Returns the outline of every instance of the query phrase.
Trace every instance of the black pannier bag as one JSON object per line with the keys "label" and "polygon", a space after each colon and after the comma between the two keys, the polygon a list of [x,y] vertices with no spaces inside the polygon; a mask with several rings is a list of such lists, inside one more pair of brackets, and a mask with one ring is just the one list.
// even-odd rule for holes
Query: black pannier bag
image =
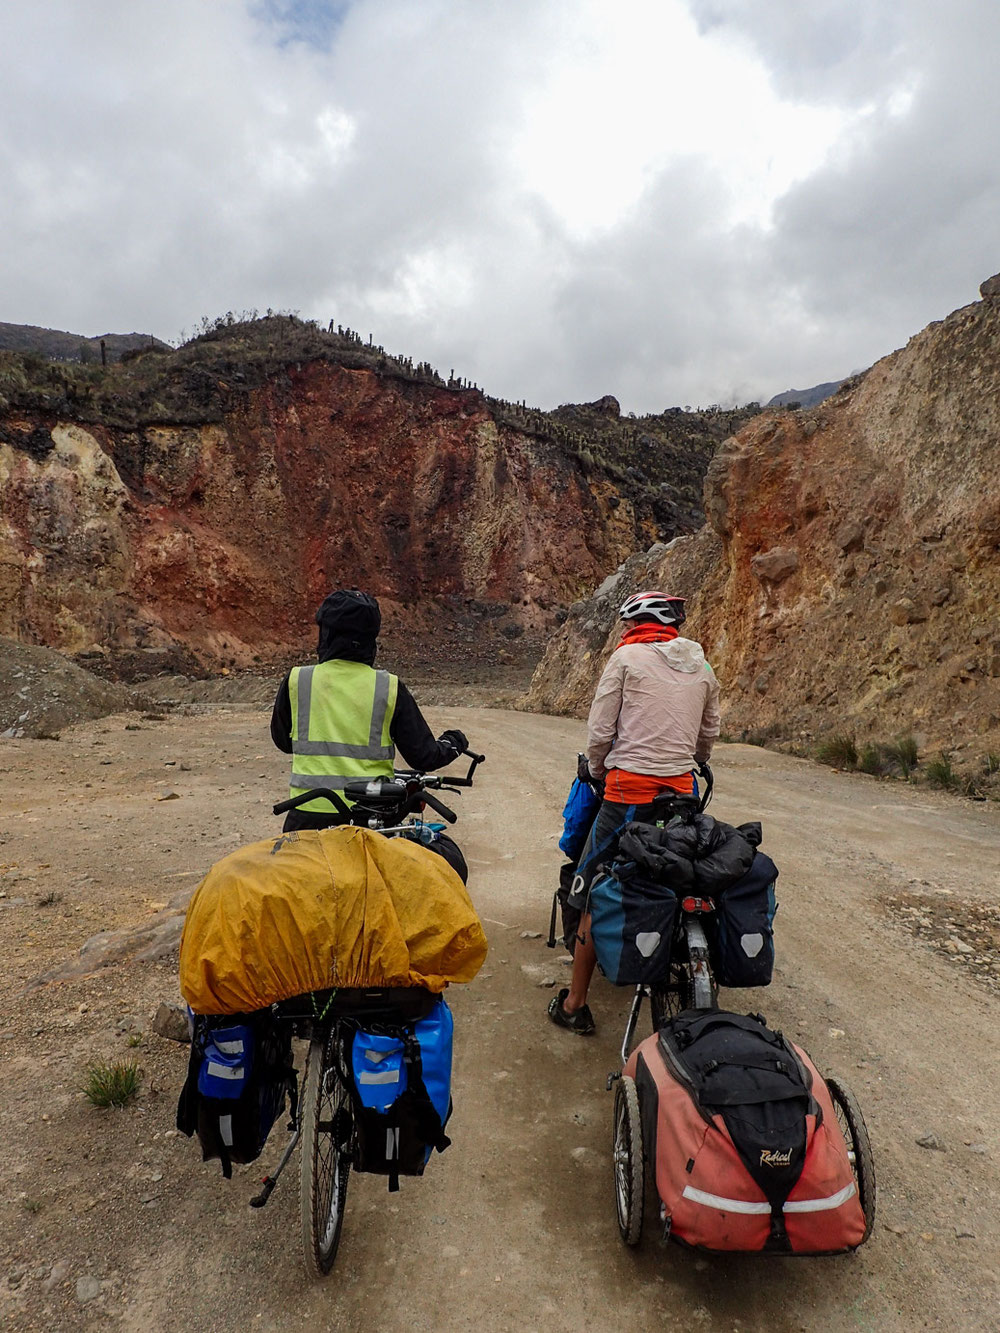
{"label": "black pannier bag", "polygon": [[599,966],[609,981],[616,985],[656,984],[668,977],[672,943],[679,909],[678,899],[672,889],[645,876],[633,862],[617,859],[605,873],[598,873],[590,889],[591,933]]}
{"label": "black pannier bag", "polygon": [[176,1128],[189,1137],[197,1133],[205,1161],[219,1158],[225,1178],[232,1176],[232,1165],[251,1163],[260,1155],[272,1127],[290,1098],[293,1118],[297,1103],[297,1077],[293,1062],[290,1035],[267,1009],[252,1014],[225,1016],[195,1016],[187,1077],[178,1102]]}
{"label": "black pannier bag", "polygon": [[709,937],[711,961],[718,985],[731,988],[762,987],[771,983],[775,957],[773,923],[776,910],[775,886],[778,870],[771,858],[758,850],[749,869],[743,877],[721,891],[715,898],[714,928]]}

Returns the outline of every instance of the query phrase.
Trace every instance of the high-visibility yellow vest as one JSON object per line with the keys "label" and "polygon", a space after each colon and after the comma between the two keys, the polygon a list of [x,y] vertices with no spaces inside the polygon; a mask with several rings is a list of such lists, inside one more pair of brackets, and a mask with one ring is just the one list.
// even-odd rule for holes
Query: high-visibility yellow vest
{"label": "high-visibility yellow vest", "polygon": [[[289,677],[292,752],[291,797],[317,786],[342,792],[348,782],[393,776],[395,749],[389,733],[397,698],[398,678],[387,671],[375,669],[363,663],[334,659],[314,665],[294,668]],[[333,807],[325,800],[317,799],[297,808],[309,812],[333,814]]]}

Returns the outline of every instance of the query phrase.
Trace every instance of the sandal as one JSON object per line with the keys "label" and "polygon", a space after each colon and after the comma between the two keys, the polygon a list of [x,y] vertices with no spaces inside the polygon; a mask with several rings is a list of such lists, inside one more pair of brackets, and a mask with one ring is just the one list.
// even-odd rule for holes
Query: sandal
{"label": "sandal", "polygon": [[569,993],[568,988],[563,988],[551,1001],[548,1007],[548,1015],[553,1023],[581,1035],[592,1035],[596,1030],[596,1026],[590,1010],[586,1004],[571,1014],[564,1009],[563,1004]]}

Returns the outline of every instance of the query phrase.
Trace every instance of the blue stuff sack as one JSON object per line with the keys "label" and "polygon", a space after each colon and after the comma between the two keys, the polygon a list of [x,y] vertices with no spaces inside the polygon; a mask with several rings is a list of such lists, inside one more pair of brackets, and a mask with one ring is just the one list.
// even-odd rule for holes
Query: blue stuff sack
{"label": "blue stuff sack", "polygon": [[722,891],[715,899],[715,929],[709,941],[713,967],[718,985],[733,988],[767,986],[771,981],[775,957],[773,923],[777,907],[775,888],[778,870],[771,858],[758,850],[748,871],[742,878]]}
{"label": "blue stuff sack", "polygon": [[380,1024],[377,1028],[356,1030],[351,1045],[351,1063],[356,1101],[358,1137],[357,1170],[389,1175],[389,1190],[398,1189],[398,1175],[421,1174],[435,1146],[441,1152],[450,1144],[443,1130],[451,1111],[451,1077],[453,1038],[453,1018],[447,1003],[441,998],[426,1017],[408,1025]]}
{"label": "blue stuff sack", "polygon": [[563,812],[564,828],[558,847],[575,864],[582,853],[602,799],[590,785],[577,777],[573,780]]}
{"label": "blue stuff sack", "polygon": [[678,899],[670,888],[639,877],[632,862],[615,862],[611,870],[595,878],[590,890],[591,933],[599,966],[603,974],[615,985],[655,984],[668,979],[672,942],[678,914]]}
{"label": "blue stuff sack", "polygon": [[227,1100],[240,1098],[248,1086],[253,1066],[253,1032],[249,1026],[240,1024],[222,1028],[213,1028],[206,1035],[203,1054],[197,1077],[197,1089],[202,1096]]}

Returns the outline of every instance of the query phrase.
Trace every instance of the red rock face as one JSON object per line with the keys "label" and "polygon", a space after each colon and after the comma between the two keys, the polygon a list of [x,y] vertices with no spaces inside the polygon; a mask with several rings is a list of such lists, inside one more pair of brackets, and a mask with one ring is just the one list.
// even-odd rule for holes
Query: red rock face
{"label": "red rock face", "polygon": [[249,663],[313,639],[313,609],[332,586],[362,586],[383,599],[389,623],[400,618],[433,634],[434,608],[441,597],[509,605],[513,623],[540,628],[636,547],[651,540],[626,498],[613,509],[611,485],[601,478],[591,486],[576,462],[552,445],[495,422],[479,392],[451,390],[318,362],[290,368],[249,393],[242,408],[215,424],[121,430],[9,413],[0,432],[0,633],[70,651],[184,645],[206,664]]}
{"label": "red rock face", "polygon": [[787,738],[803,744],[836,731],[873,743],[913,734],[928,752],[964,747],[969,755],[1000,750],[1000,356],[1000,303],[985,302],[957,311],[872,368],[861,382],[809,411],[763,414],[730,439],[712,459],[705,482],[706,527],[696,535],[629,562],[596,599],[577,607],[537,670],[530,700],[541,709],[583,713],[616,636],[615,612],[623,597],[640,586],[659,586],[690,598],[685,632],[702,641],[722,683],[724,724],[729,734]]}

